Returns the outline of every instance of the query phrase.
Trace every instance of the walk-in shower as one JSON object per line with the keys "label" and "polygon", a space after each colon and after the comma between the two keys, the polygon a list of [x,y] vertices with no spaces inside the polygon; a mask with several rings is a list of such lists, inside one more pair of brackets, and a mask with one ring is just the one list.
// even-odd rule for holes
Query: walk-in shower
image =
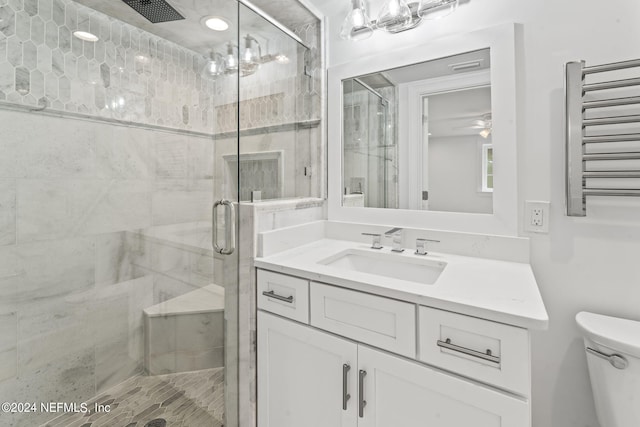
{"label": "walk-in shower", "polygon": [[[247,3],[228,0],[107,1],[101,0],[0,0],[0,348],[0,401],[14,405],[0,414],[0,426],[109,426],[182,425],[194,427],[252,425],[255,402],[252,357],[239,341],[249,341],[249,305],[239,297],[249,286],[250,250],[240,222],[246,200],[321,196],[321,89],[320,28],[318,20],[295,0]],[[209,17],[218,17],[228,28],[214,30],[204,25]],[[215,203],[235,210],[212,209]]]}
{"label": "walk-in shower", "polygon": [[395,134],[397,87],[381,74],[377,74],[343,81],[344,153],[344,203],[348,206],[387,208],[398,208],[397,174],[398,150]]}

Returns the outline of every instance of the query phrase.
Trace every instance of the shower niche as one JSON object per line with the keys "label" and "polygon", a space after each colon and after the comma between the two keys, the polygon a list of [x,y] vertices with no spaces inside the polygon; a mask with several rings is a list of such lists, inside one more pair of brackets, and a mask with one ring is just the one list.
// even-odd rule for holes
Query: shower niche
{"label": "shower niche", "polygon": [[230,155],[224,156],[227,173],[227,179],[226,192],[228,194],[238,188],[240,189],[240,201],[253,201],[256,195],[252,196],[253,192],[259,191],[260,195],[259,199],[266,200],[284,198],[284,150],[277,151],[242,153],[240,156],[236,155]]}

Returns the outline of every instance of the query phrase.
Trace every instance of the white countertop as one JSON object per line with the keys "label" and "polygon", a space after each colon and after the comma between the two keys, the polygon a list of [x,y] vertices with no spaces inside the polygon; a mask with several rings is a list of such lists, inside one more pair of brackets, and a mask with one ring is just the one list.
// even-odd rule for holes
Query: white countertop
{"label": "white countertop", "polygon": [[[421,258],[447,262],[447,265],[434,285],[428,285],[358,272],[344,270],[318,263],[341,251],[356,249],[381,253],[362,243],[329,239],[323,239],[255,260],[256,267],[369,293],[495,321],[524,328],[541,330],[548,328],[548,317],[530,264],[433,252]],[[408,250],[399,255],[405,257],[419,257]],[[390,250],[386,247],[383,252]]]}

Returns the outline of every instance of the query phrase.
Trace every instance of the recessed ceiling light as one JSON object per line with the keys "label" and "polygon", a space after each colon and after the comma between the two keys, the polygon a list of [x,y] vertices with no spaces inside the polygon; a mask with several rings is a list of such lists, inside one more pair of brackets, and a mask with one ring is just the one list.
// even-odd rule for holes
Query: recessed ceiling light
{"label": "recessed ceiling light", "polygon": [[216,16],[206,16],[202,21],[205,26],[210,29],[216,31],[226,31],[229,27],[229,22],[223,18]]}
{"label": "recessed ceiling light", "polygon": [[95,42],[99,40],[99,37],[91,33],[82,31],[75,31],[73,34],[75,37],[84,41],[91,42]]}

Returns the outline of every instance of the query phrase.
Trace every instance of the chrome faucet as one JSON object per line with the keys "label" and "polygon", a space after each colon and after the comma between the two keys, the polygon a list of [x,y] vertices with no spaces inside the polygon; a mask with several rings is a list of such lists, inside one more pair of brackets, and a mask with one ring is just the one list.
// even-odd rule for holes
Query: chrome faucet
{"label": "chrome faucet", "polygon": [[381,234],[377,233],[362,233],[362,235],[372,237],[372,244],[371,248],[374,249],[382,249],[383,247],[381,244]]}
{"label": "chrome faucet", "polygon": [[416,238],[416,249],[415,254],[418,255],[427,255],[426,246],[427,242],[432,242],[437,243],[441,242],[438,240],[426,239],[422,238],[418,238],[417,240]]}
{"label": "chrome faucet", "polygon": [[391,250],[394,252],[403,252],[404,250],[402,247],[402,233],[403,229],[402,228],[398,228],[396,227],[391,229],[384,233],[386,238],[387,237],[392,237],[393,241],[393,246]]}

